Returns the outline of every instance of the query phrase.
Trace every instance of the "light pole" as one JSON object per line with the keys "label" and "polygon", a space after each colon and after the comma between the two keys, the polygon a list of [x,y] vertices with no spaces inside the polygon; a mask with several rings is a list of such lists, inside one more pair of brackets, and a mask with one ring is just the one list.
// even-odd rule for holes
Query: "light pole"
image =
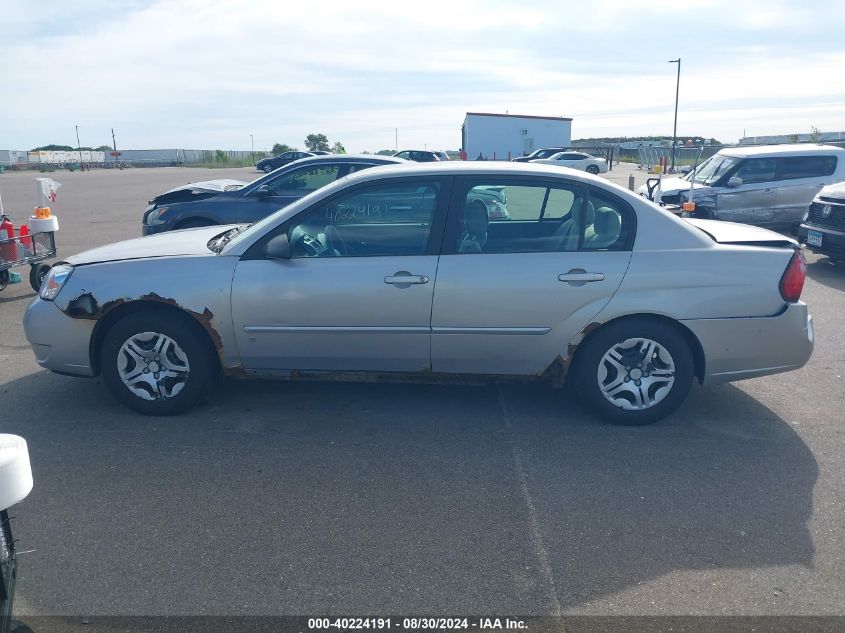
{"label": "light pole", "polygon": [[254,158],[254,140],[253,135],[254,134],[250,133],[251,143],[251,162],[255,163]]}
{"label": "light pole", "polygon": [[681,57],[675,60],[668,60],[668,63],[677,63],[677,70],[676,93],[674,117],[673,137],[671,157],[671,171],[675,172],[675,167],[677,132],[677,116],[678,110],[679,88],[679,84],[681,64]]}
{"label": "light pole", "polygon": [[75,126],[76,133],[77,139],[78,153],[80,164],[80,171],[84,171],[84,164],[82,160],[81,147],[78,130],[80,126],[76,125]]}

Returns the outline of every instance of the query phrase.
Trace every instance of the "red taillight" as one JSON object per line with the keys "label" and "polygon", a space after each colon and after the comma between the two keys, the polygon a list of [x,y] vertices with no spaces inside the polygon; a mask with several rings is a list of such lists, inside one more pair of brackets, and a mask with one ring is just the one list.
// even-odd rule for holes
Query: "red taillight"
{"label": "red taillight", "polygon": [[806,260],[802,251],[799,247],[794,253],[780,281],[779,287],[780,293],[785,302],[797,302],[800,298],[805,280],[807,268]]}

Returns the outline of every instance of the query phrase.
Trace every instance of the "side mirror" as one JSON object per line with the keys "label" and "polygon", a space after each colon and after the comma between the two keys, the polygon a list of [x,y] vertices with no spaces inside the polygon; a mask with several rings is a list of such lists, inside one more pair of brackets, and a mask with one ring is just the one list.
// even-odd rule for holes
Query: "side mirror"
{"label": "side mirror", "polygon": [[734,176],[729,179],[726,183],[727,187],[734,188],[741,186],[743,183],[743,179],[739,177]]}
{"label": "side mirror", "polygon": [[272,192],[269,186],[265,184],[256,189],[254,193],[255,196],[261,198],[272,196]]}
{"label": "side mirror", "polygon": [[266,245],[264,251],[265,256],[269,259],[276,259],[278,260],[291,258],[291,250],[287,233],[281,233],[270,240]]}

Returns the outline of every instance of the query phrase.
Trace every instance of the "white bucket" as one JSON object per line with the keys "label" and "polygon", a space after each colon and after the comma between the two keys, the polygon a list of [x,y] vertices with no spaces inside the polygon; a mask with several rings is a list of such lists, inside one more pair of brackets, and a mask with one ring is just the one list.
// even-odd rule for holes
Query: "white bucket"
{"label": "white bucket", "polygon": [[0,510],[5,510],[24,499],[32,491],[33,481],[27,445],[25,440],[19,436],[7,434],[0,434]]}

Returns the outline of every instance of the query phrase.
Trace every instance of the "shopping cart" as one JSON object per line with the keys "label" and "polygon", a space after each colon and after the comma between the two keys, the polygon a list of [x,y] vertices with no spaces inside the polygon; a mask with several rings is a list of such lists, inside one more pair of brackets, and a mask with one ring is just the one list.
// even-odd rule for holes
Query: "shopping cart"
{"label": "shopping cart", "polygon": [[[40,289],[41,283],[49,270],[50,266],[41,262],[56,256],[55,233],[50,231],[8,237],[0,232],[0,291],[6,288],[10,281],[9,270],[14,267],[30,264],[30,271],[29,280],[32,287],[36,292]],[[4,214],[0,219],[8,220]]]}

